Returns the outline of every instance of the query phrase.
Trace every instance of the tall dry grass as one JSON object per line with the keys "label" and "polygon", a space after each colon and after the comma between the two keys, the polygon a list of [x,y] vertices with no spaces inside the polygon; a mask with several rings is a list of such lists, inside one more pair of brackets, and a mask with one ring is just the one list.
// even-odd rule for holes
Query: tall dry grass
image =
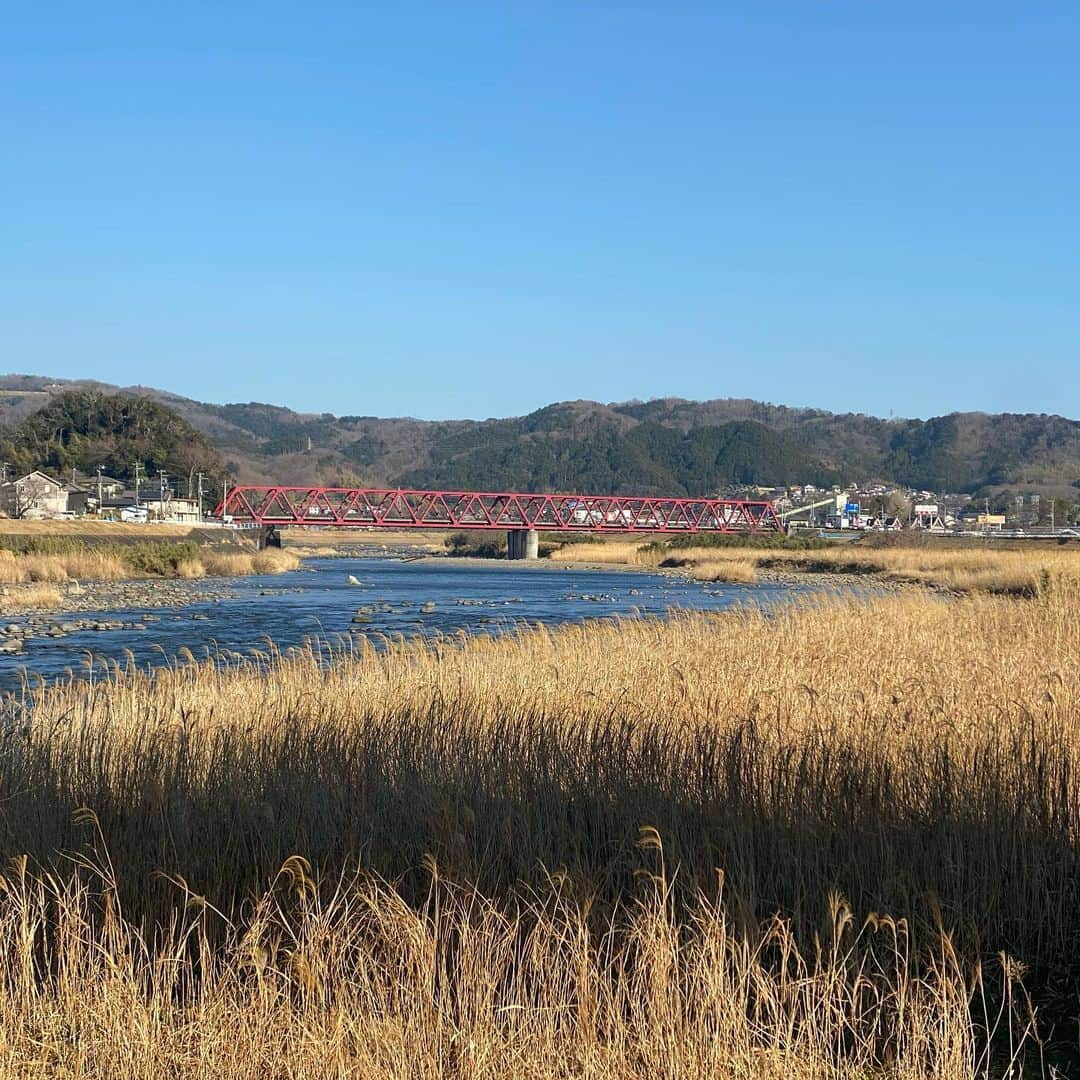
{"label": "tall dry grass", "polygon": [[[433,880],[423,904],[410,906],[390,885],[360,873],[323,893],[303,860],[293,857],[240,918],[224,919],[178,880],[175,919],[151,937],[126,921],[108,862],[62,877],[29,874],[20,860],[0,882],[0,919],[6,963],[0,985],[0,1067],[5,1075],[48,1076],[252,1078],[272,1076],[396,1078],[648,1078],[753,1077],[762,1080],[863,1080],[876,1075],[919,1079],[1003,1075],[1030,1055],[1031,1008],[1010,969],[969,986],[946,938],[936,963],[920,965],[905,927],[885,918],[858,923],[841,901],[833,901],[819,947],[803,953],[786,922],[774,919],[750,937],[736,929],[722,900],[702,895],[676,915],[667,879],[654,872],[625,911],[591,920],[558,880],[510,910],[477,893]],[[1007,1050],[997,1059],[972,1037],[971,1006],[988,1010]]]}
{"label": "tall dry grass", "polygon": [[654,566],[659,563],[648,549],[649,545],[640,541],[584,541],[567,544],[549,554],[551,561],[593,564],[619,564],[639,566]]}
{"label": "tall dry grass", "polygon": [[264,574],[285,572],[296,569],[300,565],[301,557],[291,550],[269,548],[258,552],[227,552],[205,551],[199,556],[205,574],[212,576],[237,576],[253,574]]}
{"label": "tall dry grass", "polygon": [[704,549],[700,551],[690,549],[685,555],[671,556],[661,560],[654,551],[652,557],[656,564],[680,568],[688,576],[695,580],[710,582],[743,583],[754,583],[758,576],[758,558],[750,554],[733,552],[717,554],[714,550]]}
{"label": "tall dry grass", "polygon": [[631,566],[656,569],[661,566],[678,568],[695,580],[715,582],[736,582],[749,583],[756,580],[760,554],[744,549],[691,548],[672,551],[662,544],[638,541],[582,541],[568,544],[551,552],[548,558],[557,562]]}
{"label": "tall dry grass", "polygon": [[754,581],[760,569],[812,574],[817,573],[870,575],[892,582],[921,584],[959,592],[982,592],[1032,596],[1063,578],[1080,578],[1080,550],[1073,548],[1016,550],[981,546],[968,548],[914,547],[863,548],[852,542],[818,550],[806,551],[775,548],[712,547],[708,546],[670,548],[663,544],[634,542],[585,542],[569,544],[549,556],[554,560],[620,564],[649,567],[673,566],[702,581]]}
{"label": "tall dry grass", "polygon": [[16,553],[6,549],[0,549],[0,583],[9,584],[25,582],[47,582],[56,583],[71,580],[116,580],[130,575],[129,571],[120,557],[112,553],[89,550],[77,550],[55,553]]}
{"label": "tall dry grass", "polygon": [[[0,585],[16,585],[28,583],[62,583],[68,581],[111,581],[143,576],[168,574],[183,578],[210,576],[281,573],[295,569],[300,565],[300,556],[292,551],[273,549],[232,553],[200,549],[191,544],[191,551],[172,552],[163,547],[146,545],[138,548],[98,550],[91,548],[77,548],[52,552],[16,552],[0,547]],[[34,591],[13,591],[0,607],[13,610],[23,592],[30,598]]]}
{"label": "tall dry grass", "polygon": [[[432,553],[445,551],[453,535],[449,530],[369,528],[365,527],[350,528],[318,527],[290,527],[281,534],[285,547],[306,556],[347,555],[351,547],[415,548],[420,551]],[[478,535],[491,537],[490,533],[482,532]]]}
{"label": "tall dry grass", "polygon": [[7,614],[45,609],[50,610],[58,609],[63,604],[64,596],[55,584],[47,583],[33,583],[14,589],[0,587],[0,612]]}
{"label": "tall dry grass", "polygon": [[[0,898],[6,1000],[0,1011],[0,1049],[40,1047],[47,1068],[216,1075],[383,1075],[955,1077],[1006,1076],[1015,1050],[1032,1076],[1075,1048],[1080,914],[1080,586],[1066,577],[1030,601],[980,595],[947,600],[916,592],[866,602],[830,597],[787,610],[542,629],[496,639],[361,644],[335,663],[318,649],[224,665],[185,663],[151,677],[133,672],[28,692],[7,705],[0,854],[32,859]],[[1020,975],[1033,996],[1044,1046],[1025,1036],[1030,1017]],[[102,870],[78,880],[67,854],[82,851]]]}
{"label": "tall dry grass", "polygon": [[75,539],[91,539],[105,537],[154,541],[162,538],[179,539],[189,537],[199,526],[171,523],[135,523],[100,521],[93,519],[82,519],[73,521],[12,519],[0,517],[0,537],[23,538],[60,536]]}
{"label": "tall dry grass", "polygon": [[770,552],[758,560],[760,566],[771,566],[812,572],[816,571],[877,574],[889,580],[930,585],[961,592],[994,592],[1031,596],[1060,578],[1080,576],[1080,550],[1067,548],[1022,550],[979,547],[969,549],[925,547],[863,548],[853,543],[834,548],[805,553],[784,551]]}

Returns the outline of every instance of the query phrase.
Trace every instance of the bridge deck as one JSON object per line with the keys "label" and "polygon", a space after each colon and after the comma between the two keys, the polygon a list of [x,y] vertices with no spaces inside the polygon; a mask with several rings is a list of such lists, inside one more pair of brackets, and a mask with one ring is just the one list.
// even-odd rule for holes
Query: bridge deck
{"label": "bridge deck", "polygon": [[318,525],[363,528],[473,529],[653,533],[736,532],[780,531],[782,527],[770,501],[740,500],[414,490],[270,486],[236,486],[216,509],[215,516],[262,525]]}

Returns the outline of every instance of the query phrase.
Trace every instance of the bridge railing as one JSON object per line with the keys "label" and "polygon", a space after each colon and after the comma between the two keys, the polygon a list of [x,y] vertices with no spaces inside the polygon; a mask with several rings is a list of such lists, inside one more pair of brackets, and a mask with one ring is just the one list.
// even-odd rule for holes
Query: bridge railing
{"label": "bridge railing", "polygon": [[703,532],[777,532],[783,529],[770,501],[744,500],[448,491],[401,489],[242,485],[231,488],[214,515],[262,525],[322,525],[340,527],[566,531],[686,533]]}

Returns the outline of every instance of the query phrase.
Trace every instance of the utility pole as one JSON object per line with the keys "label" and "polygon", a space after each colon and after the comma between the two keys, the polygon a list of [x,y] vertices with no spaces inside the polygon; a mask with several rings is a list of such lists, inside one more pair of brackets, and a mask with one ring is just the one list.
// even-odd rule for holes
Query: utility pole
{"label": "utility pole", "polygon": [[135,498],[136,507],[140,505],[140,486],[141,472],[142,468],[141,463],[136,462],[134,466]]}
{"label": "utility pole", "polygon": [[204,474],[201,472],[197,472],[197,491],[198,519],[201,524],[203,518],[203,497],[204,493],[203,486]]}
{"label": "utility pole", "polygon": [[166,482],[166,472],[163,470],[159,470],[160,485],[159,492],[159,518],[164,521],[165,513],[165,500],[167,487]]}
{"label": "utility pole", "polygon": [[103,487],[102,478],[103,466],[99,465],[97,468],[98,507],[99,514],[100,514],[103,498]]}

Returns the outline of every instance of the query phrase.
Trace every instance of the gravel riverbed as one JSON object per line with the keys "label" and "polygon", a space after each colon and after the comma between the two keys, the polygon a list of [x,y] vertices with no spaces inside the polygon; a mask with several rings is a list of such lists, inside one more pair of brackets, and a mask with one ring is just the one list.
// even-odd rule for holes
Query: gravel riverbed
{"label": "gravel riverbed", "polygon": [[[50,608],[16,611],[18,604],[5,605],[5,600],[32,586],[10,585],[0,589],[0,654],[20,655],[33,639],[55,639],[89,631],[148,631],[164,618],[209,621],[212,616],[203,610],[185,614],[183,609],[238,598],[241,578],[189,579],[138,579],[102,582],[66,582],[57,586],[62,601]],[[872,591],[877,593],[897,591],[905,586],[875,578],[854,579],[850,574],[804,573],[762,568],[757,577],[761,585],[812,586],[818,592]],[[641,568],[605,564],[541,563],[507,563],[427,555],[418,560],[428,564],[496,568],[512,572],[531,569],[552,572],[642,572]],[[387,611],[386,605],[378,602],[357,607],[352,622],[354,631]],[[292,587],[267,582],[254,591],[247,587],[243,594],[249,597],[306,591],[292,579]],[[643,571],[650,576],[689,580],[689,575],[680,568]],[[612,599],[601,595],[576,593],[563,599],[576,601]],[[724,585],[698,581],[705,596]],[[390,557],[402,561],[417,561],[417,555],[393,552]],[[457,599],[457,606],[483,605],[486,600]],[[420,615],[430,614],[435,603],[430,601],[417,608]],[[369,553],[387,557],[385,549]],[[170,615],[156,613],[168,608]],[[357,557],[355,546],[348,554]]]}
{"label": "gravel riverbed", "polygon": [[[4,600],[26,586],[7,585],[0,596],[0,620],[8,620],[0,624],[0,653],[17,653],[22,651],[25,642],[36,637],[62,638],[71,633],[89,630],[146,630],[148,624],[158,620],[155,609],[175,609],[234,596],[235,592],[229,579],[213,580],[135,579],[131,580],[81,583],[69,582],[57,585],[63,601],[58,607],[21,611],[5,610]],[[126,616],[122,619],[105,619],[102,614],[122,610]]]}

